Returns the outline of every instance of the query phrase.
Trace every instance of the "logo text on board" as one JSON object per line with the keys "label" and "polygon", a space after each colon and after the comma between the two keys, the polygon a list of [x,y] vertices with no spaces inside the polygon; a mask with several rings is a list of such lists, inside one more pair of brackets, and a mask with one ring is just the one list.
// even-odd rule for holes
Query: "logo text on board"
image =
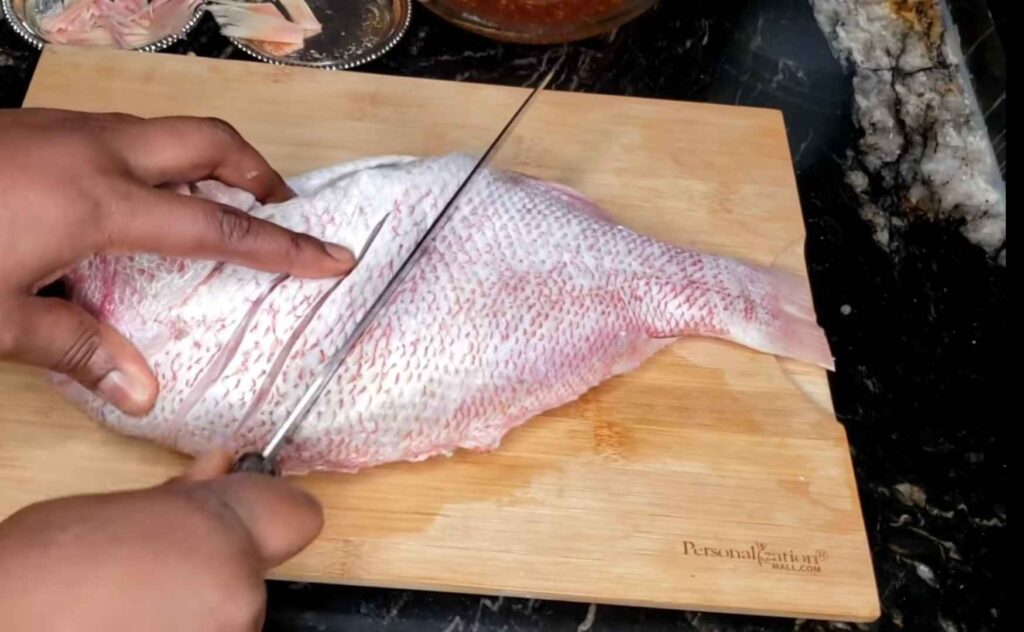
{"label": "logo text on board", "polygon": [[713,558],[744,560],[757,564],[759,567],[774,571],[817,574],[822,572],[822,568],[829,556],[827,551],[819,548],[813,552],[774,548],[762,542],[756,542],[746,547],[733,547],[709,546],[687,540],[683,544],[683,554],[687,556]]}

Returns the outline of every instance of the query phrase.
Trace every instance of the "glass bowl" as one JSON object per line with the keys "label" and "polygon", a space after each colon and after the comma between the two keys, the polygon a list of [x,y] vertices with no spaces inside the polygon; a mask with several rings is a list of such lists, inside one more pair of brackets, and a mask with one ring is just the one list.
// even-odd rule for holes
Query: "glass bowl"
{"label": "glass bowl", "polygon": [[444,19],[465,29],[496,40],[532,44],[558,44],[593,37],[610,31],[635,18],[652,7],[656,0],[420,0],[424,6]]}

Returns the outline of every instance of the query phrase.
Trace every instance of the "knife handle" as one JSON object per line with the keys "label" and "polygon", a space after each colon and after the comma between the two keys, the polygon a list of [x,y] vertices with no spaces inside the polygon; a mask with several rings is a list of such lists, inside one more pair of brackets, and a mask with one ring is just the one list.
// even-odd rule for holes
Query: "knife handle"
{"label": "knife handle", "polygon": [[243,455],[236,461],[231,469],[231,473],[255,473],[274,477],[278,476],[278,471],[275,462],[271,459],[265,458],[261,453],[255,452],[251,452]]}

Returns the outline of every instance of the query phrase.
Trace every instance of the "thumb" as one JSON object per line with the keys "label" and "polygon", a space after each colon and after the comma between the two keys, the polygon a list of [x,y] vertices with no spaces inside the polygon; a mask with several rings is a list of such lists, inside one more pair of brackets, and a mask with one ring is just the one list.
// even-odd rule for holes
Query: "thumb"
{"label": "thumb", "polygon": [[270,568],[277,566],[294,556],[314,540],[323,528],[324,520],[322,508],[314,497],[283,479],[248,473],[243,473],[226,476],[233,462],[231,453],[222,449],[215,449],[196,458],[182,475],[167,482],[171,485],[184,485],[193,489],[200,485],[220,500],[226,507],[230,507],[249,533],[265,567]]}
{"label": "thumb", "polygon": [[319,535],[324,525],[323,509],[313,496],[284,480],[251,473],[242,473],[194,483],[203,486],[219,498],[226,506],[230,507],[249,533],[266,568],[276,567],[299,553]]}
{"label": "thumb", "polygon": [[0,358],[24,363],[67,375],[129,415],[143,415],[152,408],[158,389],[156,380],[143,357],[133,345],[110,326],[97,320],[79,307],[65,300],[55,298],[23,297],[0,305]]}

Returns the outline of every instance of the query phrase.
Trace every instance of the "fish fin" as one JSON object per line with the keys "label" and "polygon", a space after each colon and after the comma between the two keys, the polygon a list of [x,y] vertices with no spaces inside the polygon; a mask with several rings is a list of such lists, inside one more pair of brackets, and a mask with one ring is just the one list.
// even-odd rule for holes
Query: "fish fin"
{"label": "fish fin", "polygon": [[781,336],[775,339],[771,352],[776,355],[811,363],[833,372],[835,368],[834,359],[828,342],[823,331],[813,319],[801,318],[792,314],[788,314],[782,318]]}
{"label": "fish fin", "polygon": [[[704,279],[689,281],[686,265],[678,271],[680,282],[666,279],[663,275],[643,280],[639,290],[641,295],[651,297],[653,302],[645,302],[641,318],[645,322],[648,337],[660,339],[689,335],[712,337],[736,343],[761,352],[820,366],[828,370],[834,370],[834,361],[824,331],[817,323],[807,279],[783,271],[719,258],[706,258],[704,265],[713,267]],[[693,300],[699,301],[696,310],[715,314],[711,317],[694,313]]]}
{"label": "fish fin", "polygon": [[762,271],[770,287],[769,293],[777,299],[779,308],[778,319],[778,329],[769,336],[764,350],[776,355],[814,364],[831,371],[835,369],[834,359],[823,329],[818,325],[809,287],[806,280],[802,277],[779,270],[769,268]]}

